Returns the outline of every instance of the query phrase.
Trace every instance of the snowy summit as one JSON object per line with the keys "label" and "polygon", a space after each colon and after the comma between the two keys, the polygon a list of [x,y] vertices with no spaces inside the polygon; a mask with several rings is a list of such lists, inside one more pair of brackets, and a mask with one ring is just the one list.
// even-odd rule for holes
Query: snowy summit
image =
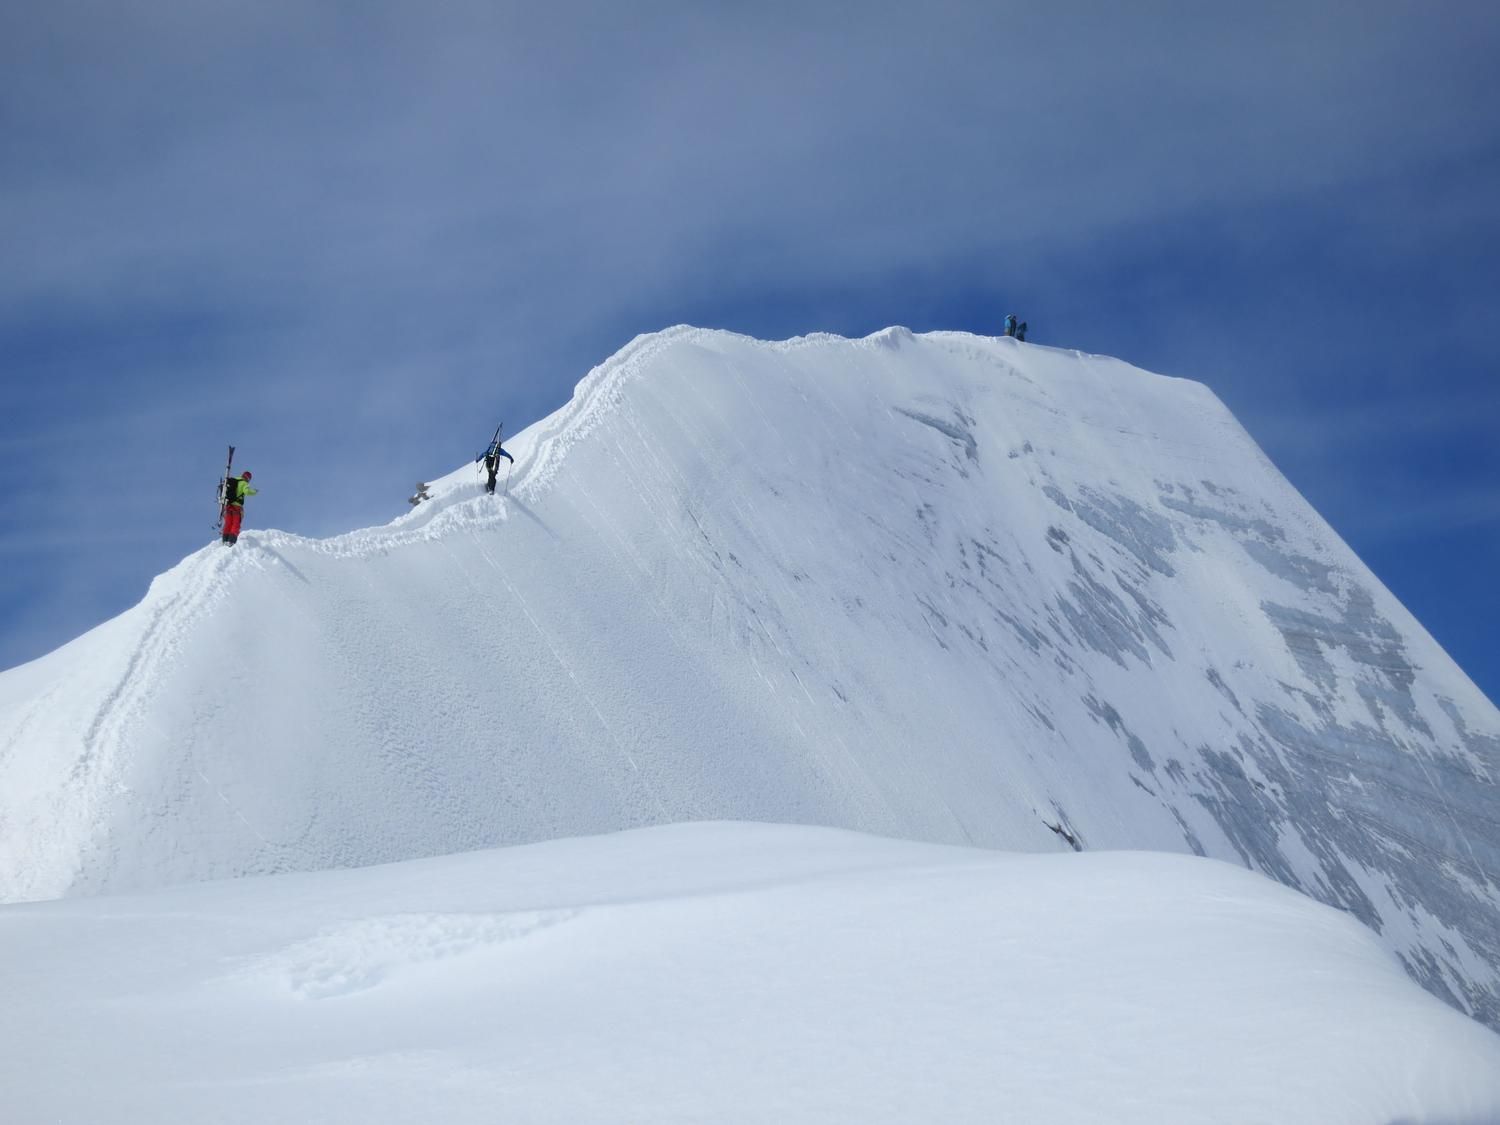
{"label": "snowy summit", "polygon": [[[208,545],[156,580],[140,605],[48,656],[0,675],[0,902],[0,1035],[10,1047],[0,1077],[28,1120],[1000,1120],[1487,1120],[1499,1115],[1500,1021],[1500,713],[1282,477],[1208,389],[1101,357],[958,333],[764,341],[680,327],[638,339],[585,378],[567,407],[504,443],[515,465],[494,496],[473,464],[428,483],[425,498],[389,525],[320,541],[256,527],[252,500],[236,546]],[[256,487],[292,488],[257,463]]]}

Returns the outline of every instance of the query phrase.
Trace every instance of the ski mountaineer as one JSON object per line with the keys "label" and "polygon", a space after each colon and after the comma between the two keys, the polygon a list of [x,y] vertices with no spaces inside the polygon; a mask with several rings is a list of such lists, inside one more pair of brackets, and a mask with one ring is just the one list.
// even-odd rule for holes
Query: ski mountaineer
{"label": "ski mountaineer", "polygon": [[1015,331],[1015,338],[1021,342],[1025,342],[1028,326],[1026,322],[1022,322]]}
{"label": "ski mountaineer", "polygon": [[491,494],[495,493],[498,471],[498,461],[503,456],[513,466],[514,460],[510,453],[502,448],[499,428],[487,451],[481,455],[487,474],[486,493]]}
{"label": "ski mountaineer", "polygon": [[230,477],[226,482],[225,506],[221,540],[227,545],[232,545],[236,542],[240,530],[243,513],[243,505],[246,497],[257,494],[258,490],[250,486],[251,472],[246,469],[238,478]]}
{"label": "ski mountaineer", "polygon": [[1015,337],[1017,334],[1018,323],[1016,315],[1012,313],[1006,316],[1004,322],[1004,336],[1009,337]]}

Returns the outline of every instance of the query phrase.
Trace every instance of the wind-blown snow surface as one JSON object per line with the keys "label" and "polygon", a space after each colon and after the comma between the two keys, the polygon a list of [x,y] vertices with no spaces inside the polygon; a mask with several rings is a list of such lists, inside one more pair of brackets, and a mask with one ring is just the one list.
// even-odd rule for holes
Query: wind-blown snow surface
{"label": "wind-blown snow surface", "polygon": [[[434,498],[388,526],[321,541],[251,529],[233,551],[211,544],[156,581],[140,606],[43,659],[0,675],[0,897],[18,900],[153,887],[184,880],[364,864],[662,822],[714,818],[823,824],[909,838],[1025,850],[1133,848],[1199,852],[1244,863],[1366,921],[1426,987],[1491,1024],[1500,1023],[1500,714],[1281,477],[1209,390],[1101,358],[968,335],[890,330],[861,341],[818,336],[777,344],[683,327],[637,340],[586,378],[568,406],[507,444],[517,459],[508,497],[484,497],[472,466],[435,483]],[[266,488],[293,487],[257,463]]]}
{"label": "wind-blown snow surface", "polygon": [[201,884],[148,894],[0,907],[0,1101],[6,1122],[192,1124],[200,1122],[1042,1122],[1478,1123],[1500,1119],[1500,1037],[1424,994],[1359,922],[1239,868],[1191,857],[1141,853],[1025,856],[899,842],[821,829],[706,823],[362,869]]}

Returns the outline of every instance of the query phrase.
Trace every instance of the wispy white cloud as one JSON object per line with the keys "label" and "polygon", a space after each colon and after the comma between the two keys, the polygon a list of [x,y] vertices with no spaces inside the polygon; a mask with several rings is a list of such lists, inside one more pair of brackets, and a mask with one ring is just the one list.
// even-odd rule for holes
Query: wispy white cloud
{"label": "wispy white cloud", "polygon": [[1314,410],[1302,409],[1281,413],[1269,412],[1256,423],[1260,440],[1288,454],[1302,458],[1346,458],[1352,453],[1383,451],[1389,457],[1403,457],[1416,444],[1433,440],[1472,441],[1500,434],[1500,393],[1489,387],[1442,388],[1434,395],[1422,396],[1402,387],[1396,394],[1378,393],[1376,400],[1354,398]]}
{"label": "wispy white cloud", "polygon": [[774,249],[762,268],[855,269],[983,245],[999,250],[1025,234],[1086,239],[1103,227],[1355,177],[1477,143],[1474,125],[1445,111],[1449,100],[1500,91],[1487,63],[1500,36],[1479,5],[1452,4],[1441,21],[1411,19],[1411,6],[1263,5],[1238,11],[1159,4],[1117,9],[1066,3],[1039,10],[990,5],[870,6],[855,14],[806,7],[709,14],[697,6],[566,5],[524,10],[465,4],[371,5],[340,11],[277,2],[211,5],[212,16],[176,4],[47,6],[15,21],[5,81],[32,110],[2,181],[7,242],[29,268],[0,272],[8,296],[106,300],[203,286],[332,314],[350,305],[440,298],[518,278],[530,293],[567,285],[595,299],[617,292],[622,281],[665,286],[736,235]]}
{"label": "wispy white cloud", "polygon": [[1500,482],[1486,480],[1464,483],[1446,483],[1439,488],[1381,490],[1379,504],[1370,504],[1367,490],[1346,497],[1333,515],[1333,522],[1345,536],[1353,535],[1372,545],[1408,543],[1419,549],[1424,541],[1432,537],[1466,529],[1490,528],[1500,532]]}

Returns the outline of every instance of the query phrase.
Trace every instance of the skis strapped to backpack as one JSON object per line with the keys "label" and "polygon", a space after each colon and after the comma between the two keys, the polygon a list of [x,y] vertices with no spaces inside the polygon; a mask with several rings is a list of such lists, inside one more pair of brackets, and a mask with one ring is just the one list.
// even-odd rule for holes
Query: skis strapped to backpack
{"label": "skis strapped to backpack", "polygon": [[495,457],[501,444],[501,436],[503,429],[503,421],[497,428],[494,436],[485,451],[476,456],[475,462],[478,463],[489,458]]}
{"label": "skis strapped to backpack", "polygon": [[219,514],[218,528],[222,530],[229,499],[229,492],[232,469],[232,461],[235,448],[232,444],[228,448],[228,454],[225,473],[219,482],[218,497],[220,507]]}

